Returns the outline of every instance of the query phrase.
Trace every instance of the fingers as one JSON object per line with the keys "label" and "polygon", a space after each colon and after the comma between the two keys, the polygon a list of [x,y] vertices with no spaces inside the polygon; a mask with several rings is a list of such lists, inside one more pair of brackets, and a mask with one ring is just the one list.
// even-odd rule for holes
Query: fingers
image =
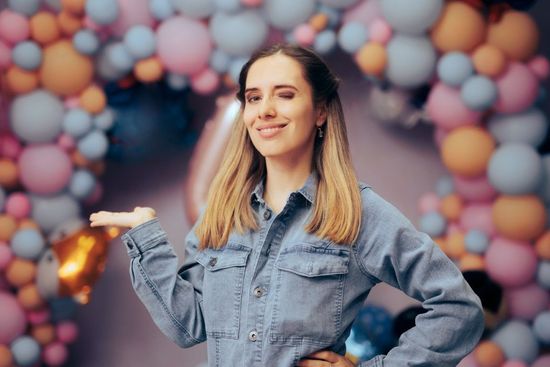
{"label": "fingers", "polygon": [[332,367],[330,362],[312,359],[303,359],[298,362],[297,366],[302,367]]}
{"label": "fingers", "polygon": [[333,363],[339,362],[338,361],[343,357],[338,354],[331,351],[324,350],[320,350],[322,351],[314,352],[307,357],[311,358],[324,360]]}
{"label": "fingers", "polygon": [[130,213],[125,212],[121,212],[117,213],[105,211],[99,211],[101,212],[92,213],[89,218],[91,222],[90,224],[92,227],[103,226],[128,226],[132,221]]}

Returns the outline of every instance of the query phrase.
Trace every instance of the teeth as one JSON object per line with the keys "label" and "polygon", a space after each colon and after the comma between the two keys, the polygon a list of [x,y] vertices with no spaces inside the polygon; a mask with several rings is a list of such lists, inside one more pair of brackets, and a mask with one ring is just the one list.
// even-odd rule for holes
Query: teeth
{"label": "teeth", "polygon": [[270,132],[275,131],[284,127],[284,124],[283,126],[279,126],[275,127],[267,128],[260,129],[260,131],[265,132]]}

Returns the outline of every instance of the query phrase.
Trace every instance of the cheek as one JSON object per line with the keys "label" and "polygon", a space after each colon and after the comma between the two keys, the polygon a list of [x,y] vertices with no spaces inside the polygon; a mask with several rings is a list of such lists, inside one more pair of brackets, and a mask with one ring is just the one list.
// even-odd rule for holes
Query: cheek
{"label": "cheek", "polygon": [[245,124],[245,125],[248,129],[253,123],[255,119],[256,115],[255,111],[253,111],[253,108],[248,108],[248,107],[244,109],[243,114],[243,120]]}

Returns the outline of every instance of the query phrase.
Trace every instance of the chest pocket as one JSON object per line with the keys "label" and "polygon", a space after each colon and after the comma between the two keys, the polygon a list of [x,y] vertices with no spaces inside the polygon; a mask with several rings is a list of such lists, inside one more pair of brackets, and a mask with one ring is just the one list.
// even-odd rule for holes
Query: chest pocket
{"label": "chest pocket", "polygon": [[247,260],[251,249],[243,245],[228,242],[221,250],[207,249],[197,253],[196,259],[205,269],[203,283],[203,310],[207,335],[215,337],[238,339],[244,277]]}
{"label": "chest pocket", "polygon": [[270,334],[270,342],[294,345],[302,342],[325,345],[334,342],[341,333],[343,294],[345,280],[349,267],[350,250],[343,248],[318,248],[304,243],[284,250],[280,253],[276,263],[276,285],[274,297],[274,308]]}

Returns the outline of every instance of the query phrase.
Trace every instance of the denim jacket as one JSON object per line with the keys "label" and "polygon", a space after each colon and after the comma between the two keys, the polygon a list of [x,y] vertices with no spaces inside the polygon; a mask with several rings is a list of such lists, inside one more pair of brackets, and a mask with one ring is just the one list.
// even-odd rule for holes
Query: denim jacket
{"label": "denim jacket", "polygon": [[362,367],[455,366],[476,345],[485,326],[480,302],[452,261],[447,258],[427,234],[417,231],[402,213],[363,183],[359,183],[362,202],[362,221],[357,242],[345,246],[303,231],[314,205],[318,176],[312,172],[302,188],[290,195],[283,209],[277,216],[263,200],[263,183],[258,184],[250,199],[261,228],[241,234],[233,231],[223,249],[197,250],[198,241],[192,228],[186,238],[186,254],[183,266],[178,268],[178,260],[157,218],[127,231],[122,237],[131,258],[130,273],[133,287],[158,327],[179,346],[188,347],[206,341],[209,366],[243,367],[262,366],[294,366],[302,358],[316,351],[327,349],[343,355],[352,324],[373,286],[380,282],[386,282],[418,300],[427,311],[416,318],[416,326],[401,335],[398,346],[385,354],[358,365]]}

